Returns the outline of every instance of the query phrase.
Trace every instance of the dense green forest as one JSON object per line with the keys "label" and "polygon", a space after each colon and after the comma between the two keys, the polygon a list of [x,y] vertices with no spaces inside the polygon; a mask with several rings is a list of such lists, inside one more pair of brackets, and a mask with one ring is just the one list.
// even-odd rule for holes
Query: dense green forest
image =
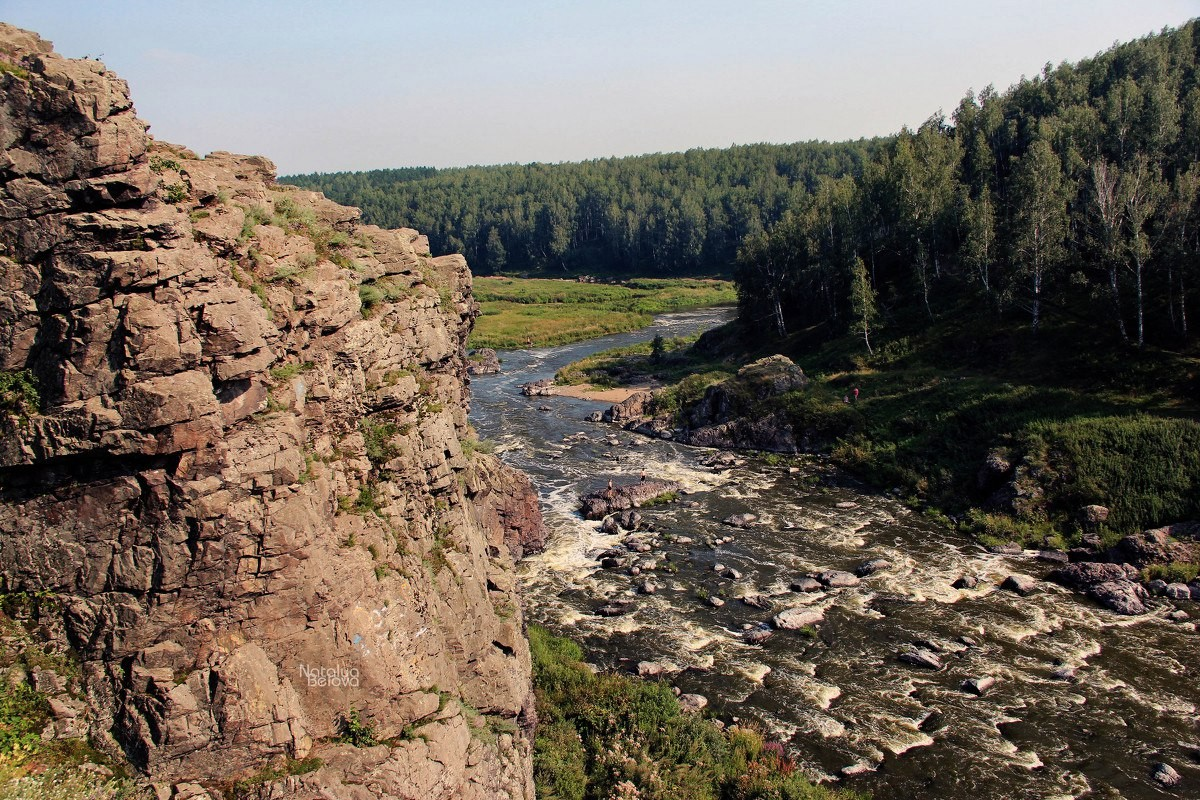
{"label": "dense green forest", "polygon": [[1049,321],[1083,323],[1104,338],[1176,346],[1188,339],[1190,316],[1200,290],[1200,84],[1197,27],[1195,23],[1116,47],[1087,61],[1050,68],[1000,94],[990,88],[964,97],[949,119],[936,114],[915,131],[906,129],[879,149],[859,173],[821,178],[814,192],[797,195],[779,223],[744,242],[737,271],[743,319],[774,327],[780,335],[823,324],[832,333],[855,329],[869,351],[873,329],[908,317],[929,321],[941,315],[998,312],[1022,315],[1035,332]]}
{"label": "dense green forest", "polygon": [[323,192],[333,200],[362,208],[365,221],[385,227],[413,227],[428,235],[434,253],[463,252],[477,275],[506,272],[591,273],[614,275],[729,275],[741,241],[777,223],[788,209],[799,207],[826,177],[858,176],[864,163],[882,148],[882,140],[836,144],[753,145],[573,163],[514,165],[452,169],[416,168],[292,176],[280,180]]}

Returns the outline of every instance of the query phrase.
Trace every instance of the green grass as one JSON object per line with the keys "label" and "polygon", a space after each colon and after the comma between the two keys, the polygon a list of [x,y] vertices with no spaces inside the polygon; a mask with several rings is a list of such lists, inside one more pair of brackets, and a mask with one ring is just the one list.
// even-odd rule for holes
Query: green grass
{"label": "green grass", "polygon": [[737,300],[730,282],[691,279],[630,281],[623,285],[582,283],[564,280],[499,278],[480,277],[474,281],[474,296],[482,305],[469,346],[503,349],[557,345],[639,329],[650,324],[654,315],[674,310],[731,304]]}
{"label": "green grass", "polygon": [[848,796],[813,784],[800,774],[779,743],[766,741],[756,729],[738,726],[722,731],[700,715],[683,713],[669,685],[616,674],[593,674],[582,662],[582,650],[571,641],[550,635],[546,630],[532,625],[529,630],[539,722],[534,759],[537,796],[544,799],[579,800],[627,795],[658,800],[754,800],[821,800]]}

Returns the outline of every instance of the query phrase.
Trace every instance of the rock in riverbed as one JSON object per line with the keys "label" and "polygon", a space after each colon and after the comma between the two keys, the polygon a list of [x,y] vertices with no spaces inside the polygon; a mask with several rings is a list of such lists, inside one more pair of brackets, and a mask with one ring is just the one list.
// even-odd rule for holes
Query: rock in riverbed
{"label": "rock in riverbed", "polygon": [[964,680],[961,686],[963,690],[976,695],[981,696],[994,686],[996,682],[995,678],[988,676],[981,677]]}
{"label": "rock in riverbed", "polygon": [[1001,589],[1012,591],[1021,596],[1027,596],[1035,591],[1037,583],[1035,579],[1029,575],[1019,574],[1011,574],[1001,583]]}
{"label": "rock in riverbed", "polygon": [[598,490],[584,495],[581,501],[581,509],[585,519],[599,520],[612,513],[638,507],[657,498],[677,492],[682,488],[678,482],[653,479],[648,479],[635,483]]}
{"label": "rock in riverbed", "polygon": [[797,630],[817,623],[823,620],[825,610],[808,607],[794,607],[781,612],[773,617],[771,623],[777,628],[783,630]]}
{"label": "rock in riverbed", "polygon": [[891,567],[891,562],[883,558],[876,558],[865,562],[856,567],[855,571],[855,575],[861,578],[869,576],[880,571]]}
{"label": "rock in riverbed", "polygon": [[821,591],[824,587],[818,580],[810,576],[801,576],[792,581],[789,588],[795,592],[802,592],[807,593]]}
{"label": "rock in riverbed", "polygon": [[856,586],[860,583],[859,578],[850,572],[835,570],[820,572],[815,578],[822,584],[828,588],[844,588]]}
{"label": "rock in riverbed", "polygon": [[923,649],[914,648],[899,652],[897,658],[902,662],[929,669],[938,670],[942,669],[943,665],[939,658],[934,653]]}

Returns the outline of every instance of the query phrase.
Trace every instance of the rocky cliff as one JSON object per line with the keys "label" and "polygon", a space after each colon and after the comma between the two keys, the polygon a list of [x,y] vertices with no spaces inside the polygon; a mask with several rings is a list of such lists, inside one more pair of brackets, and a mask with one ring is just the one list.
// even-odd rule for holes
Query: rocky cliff
{"label": "rocky cliff", "polygon": [[158,797],[216,797],[235,788],[244,797],[532,798],[530,664],[512,572],[514,552],[539,545],[543,529],[529,482],[472,446],[464,345],[476,312],[467,264],[460,256],[431,257],[423,235],[360,225],[357,211],[276,182],[268,160],[216,152],[206,157],[152,139],[131,105],[127,86],[97,61],[63,59],[37,36],[0,23],[0,565],[5,608],[62,667],[9,668],[8,682],[27,680],[49,697],[50,737],[81,738],[157,786]]}

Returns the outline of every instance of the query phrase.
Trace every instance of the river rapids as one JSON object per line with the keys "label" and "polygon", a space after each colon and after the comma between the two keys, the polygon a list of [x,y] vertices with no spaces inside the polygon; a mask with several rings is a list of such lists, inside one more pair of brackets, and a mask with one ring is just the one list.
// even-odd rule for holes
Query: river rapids
{"label": "river rapids", "polygon": [[[1193,622],[1168,619],[1177,606],[1162,601],[1143,617],[1121,617],[1049,582],[1026,598],[998,587],[1008,574],[1043,575],[1051,568],[1032,557],[991,554],[961,534],[915,514],[886,494],[855,483],[816,459],[786,460],[745,454],[742,466],[718,470],[701,464],[713,452],[641,437],[583,419],[603,404],[562,397],[522,397],[517,385],[551,376],[564,364],[608,347],[696,332],[729,318],[727,309],[664,315],[651,329],[563,347],[501,353],[503,374],[473,378],[472,422],[507,462],[529,474],[539,491],[551,537],[545,551],[524,561],[521,577],[529,619],[581,642],[595,664],[628,672],[645,660],[681,668],[666,678],[684,692],[706,695],[711,713],[723,719],[752,720],[782,742],[811,776],[885,798],[1200,798],[1200,641]],[[634,482],[642,472],[682,484],[681,501],[640,512],[654,527],[657,546],[642,556],[642,575],[601,568],[597,555],[626,537],[606,535],[577,514],[579,496],[606,484]],[[890,564],[850,587],[805,593],[789,589],[797,576],[829,570],[853,570],[872,558]],[[785,609],[803,605],[824,613],[810,631],[778,631],[761,645],[746,644],[743,634]],[[898,654],[916,645],[934,653],[944,666],[936,671],[899,661]],[[598,607],[616,600],[632,601],[632,612],[610,618],[596,614]],[[1154,780],[1154,771],[1165,762],[1183,777],[1173,788]],[[996,684],[981,697],[962,688],[964,680],[993,677]],[[757,514],[758,522],[742,530],[721,522],[737,513]],[[639,594],[636,583],[649,577],[660,587],[653,595]],[[962,575],[980,578],[974,590],[951,588]],[[770,601],[767,609],[743,602],[758,595]],[[1191,602],[1178,604],[1195,620],[1200,612]]]}

